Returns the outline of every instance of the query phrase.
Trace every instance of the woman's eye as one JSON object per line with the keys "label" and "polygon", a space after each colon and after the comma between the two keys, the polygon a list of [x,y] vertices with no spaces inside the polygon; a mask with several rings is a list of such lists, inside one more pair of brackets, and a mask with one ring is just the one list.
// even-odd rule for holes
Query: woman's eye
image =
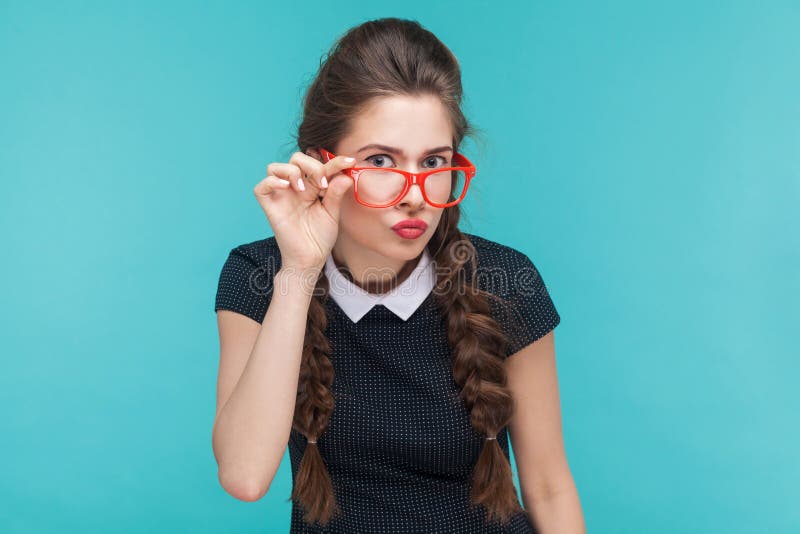
{"label": "woman's eye", "polygon": [[382,154],[378,155],[374,155],[367,158],[366,157],[366,161],[371,163],[375,167],[384,167],[385,160],[388,159],[391,161],[391,159],[388,155]]}
{"label": "woman's eye", "polygon": [[[438,166],[447,166],[448,164],[446,158],[445,158],[441,156],[431,156],[431,157],[425,159],[426,162],[436,161],[437,157],[441,161],[441,165]],[[435,166],[435,162],[434,164],[433,166]]]}
{"label": "woman's eye", "polygon": [[[383,167],[388,166],[387,161],[393,162],[390,156],[383,154],[375,155],[365,158],[365,160],[375,167]],[[431,167],[436,168],[436,161],[440,159],[440,164],[437,166],[447,166],[448,162],[446,158],[441,156],[430,156],[423,161]]]}

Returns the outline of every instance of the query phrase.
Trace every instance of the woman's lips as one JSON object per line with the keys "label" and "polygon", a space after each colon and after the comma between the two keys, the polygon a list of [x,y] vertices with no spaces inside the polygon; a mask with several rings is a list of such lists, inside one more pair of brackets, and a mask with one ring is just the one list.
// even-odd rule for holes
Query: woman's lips
{"label": "woman's lips", "polygon": [[400,236],[407,239],[415,239],[421,236],[425,231],[424,229],[411,227],[403,227],[395,228],[391,228]]}
{"label": "woman's lips", "polygon": [[400,236],[407,239],[415,239],[421,236],[425,231],[427,227],[427,223],[420,219],[406,219],[395,224],[391,229]]}

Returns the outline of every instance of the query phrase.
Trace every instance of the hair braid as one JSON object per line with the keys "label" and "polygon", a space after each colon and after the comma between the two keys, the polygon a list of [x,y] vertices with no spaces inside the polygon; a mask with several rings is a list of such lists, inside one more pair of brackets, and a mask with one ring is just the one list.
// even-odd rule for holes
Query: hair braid
{"label": "hair braid", "polygon": [[339,510],[335,500],[331,479],[316,443],[327,427],[334,408],[334,399],[331,388],[334,376],[334,370],[330,359],[331,345],[325,333],[328,321],[325,308],[325,303],[329,287],[327,278],[323,270],[319,277],[310,303],[298,382],[297,396],[293,424],[293,428],[308,438],[308,442],[298,468],[291,497],[302,505],[305,510],[304,520],[310,523],[316,521],[326,524]]}
{"label": "hair braid", "polygon": [[[437,293],[440,308],[446,311],[447,337],[452,350],[452,364],[454,380],[460,388],[460,397],[470,414],[471,423],[476,432],[485,438],[495,438],[511,419],[514,409],[514,401],[507,385],[507,375],[502,356],[507,340],[499,325],[491,316],[488,299],[503,300],[477,287],[477,259],[475,250],[468,238],[462,234],[454,223],[446,220],[442,227],[444,235],[442,249],[437,258],[437,267],[446,273],[453,273],[440,282],[453,287],[450,291]],[[489,521],[507,523],[514,514],[521,511],[509,461],[496,439],[484,439],[482,449],[472,473],[471,502],[475,505],[485,505]]]}

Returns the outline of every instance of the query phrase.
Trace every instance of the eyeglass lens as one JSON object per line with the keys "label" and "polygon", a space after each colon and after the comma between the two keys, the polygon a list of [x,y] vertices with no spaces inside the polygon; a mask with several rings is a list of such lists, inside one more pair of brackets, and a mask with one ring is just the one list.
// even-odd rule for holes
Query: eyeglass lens
{"label": "eyeglass lens", "polygon": [[[360,200],[369,204],[381,205],[393,202],[399,199],[406,184],[406,177],[402,174],[389,170],[366,170],[361,173],[358,182],[357,194]],[[460,197],[464,190],[466,182],[466,175],[464,171],[444,171],[427,176],[425,181],[424,192],[432,203],[444,204]]]}

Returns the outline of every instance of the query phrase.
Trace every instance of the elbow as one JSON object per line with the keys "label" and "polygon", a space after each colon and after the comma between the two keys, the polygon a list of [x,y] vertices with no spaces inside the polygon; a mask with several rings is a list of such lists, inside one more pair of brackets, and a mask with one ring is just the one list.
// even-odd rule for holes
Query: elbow
{"label": "elbow", "polygon": [[249,502],[254,502],[260,500],[268,492],[269,486],[260,483],[250,478],[239,476],[232,476],[220,469],[218,472],[218,478],[221,485],[226,492],[238,500]]}
{"label": "elbow", "polygon": [[268,491],[269,487],[269,483],[265,484],[251,476],[252,469],[244,469],[222,459],[219,447],[216,420],[212,432],[212,447],[217,464],[217,472],[218,480],[223,489],[230,495],[239,500],[249,502],[254,502],[260,500]]}

